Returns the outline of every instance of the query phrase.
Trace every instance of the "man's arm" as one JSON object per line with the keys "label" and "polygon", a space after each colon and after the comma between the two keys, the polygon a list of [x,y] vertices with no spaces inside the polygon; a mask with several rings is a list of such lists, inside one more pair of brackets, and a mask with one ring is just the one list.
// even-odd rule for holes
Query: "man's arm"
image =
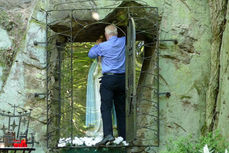
{"label": "man's arm", "polygon": [[99,38],[96,42],[96,46],[95,44],[90,50],[88,54],[88,57],[93,58],[93,59],[99,56],[100,56],[101,50],[101,49],[99,45],[102,41],[101,37],[100,40]]}
{"label": "man's arm", "polygon": [[89,57],[93,59],[97,57],[98,55],[99,50],[99,46],[98,45],[94,45],[90,50],[88,54],[88,58]]}

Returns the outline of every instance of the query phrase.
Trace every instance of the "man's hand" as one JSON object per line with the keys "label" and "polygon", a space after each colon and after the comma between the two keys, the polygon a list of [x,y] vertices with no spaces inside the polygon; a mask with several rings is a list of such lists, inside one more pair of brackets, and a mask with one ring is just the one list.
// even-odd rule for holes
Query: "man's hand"
{"label": "man's hand", "polygon": [[102,43],[102,38],[99,38],[96,42],[97,45],[101,43]]}

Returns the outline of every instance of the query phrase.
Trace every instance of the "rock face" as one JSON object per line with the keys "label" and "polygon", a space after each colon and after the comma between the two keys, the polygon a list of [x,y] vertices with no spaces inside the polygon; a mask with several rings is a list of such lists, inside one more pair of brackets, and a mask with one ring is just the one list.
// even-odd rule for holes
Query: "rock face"
{"label": "rock face", "polygon": [[163,79],[161,82],[161,91],[167,91],[171,92],[171,96],[169,99],[161,97],[161,115],[163,128],[162,130],[162,136],[170,136],[164,133],[171,132],[175,134],[174,136],[180,136],[188,134],[192,134],[197,136],[201,134],[201,130],[204,125],[205,119],[205,115],[204,111],[205,107],[206,92],[208,87],[210,68],[211,29],[210,24],[210,15],[207,1],[178,1],[175,3],[172,1],[166,1],[164,7],[164,11],[162,15],[161,32],[161,39],[177,39],[178,44],[174,44],[170,42],[161,43],[162,48],[160,50],[161,56],[160,65],[161,71],[160,73]]}
{"label": "rock face", "polygon": [[226,129],[229,125],[228,119],[229,117],[229,112],[227,111],[229,107],[228,101],[229,97],[229,90],[228,92],[229,86],[229,69],[228,71],[229,63],[229,43],[228,45],[229,39],[229,21],[228,23],[229,17],[229,4],[227,0],[227,4],[225,1],[223,4],[223,11],[224,9],[223,16],[224,14],[223,19],[221,33],[221,39],[222,39],[220,44],[219,53],[220,54],[219,59],[219,70],[218,75],[219,73],[218,88],[218,92],[216,100],[215,117],[214,121],[213,119],[214,129],[220,129],[223,135],[228,142],[229,140],[229,136],[228,138],[229,133]]}
{"label": "rock face", "polygon": [[[168,139],[175,138],[191,134],[197,137],[203,134],[208,130],[219,129],[224,137],[229,139],[229,134],[225,127],[229,126],[228,116],[229,82],[229,74],[228,70],[229,60],[229,26],[228,22],[229,16],[229,2],[224,0],[203,1],[187,0],[189,1],[178,0],[177,1],[171,0],[159,1],[155,0],[145,0],[145,2],[139,1],[139,3],[148,5],[158,7],[160,18],[160,40],[175,39],[179,42],[175,45],[173,42],[165,41],[160,41],[160,92],[171,92],[171,97],[160,96],[160,146],[158,151],[163,150]],[[55,9],[59,10],[67,8],[75,8],[80,5],[71,5],[78,3],[77,0],[73,1],[42,0],[42,1],[25,0],[21,1],[9,0],[0,0],[0,52],[1,56],[0,61],[0,74],[1,78],[0,83],[1,90],[0,97],[0,103],[3,108],[10,109],[7,103],[15,104],[27,108],[33,108],[31,125],[31,129],[35,134],[36,140],[42,142],[36,145],[36,153],[42,153],[47,149],[45,145],[46,115],[46,108],[45,97],[41,96],[35,97],[35,93],[46,93],[46,52],[44,44],[34,46],[34,41],[44,42],[46,38],[45,27],[45,13],[42,9],[46,10]],[[115,2],[102,0],[104,1],[89,1],[81,5],[80,8],[103,7],[111,6],[115,8],[122,3],[119,1]],[[69,14],[63,13],[49,14],[52,15],[52,21],[58,18],[63,18],[63,23],[55,23],[60,27],[66,26],[64,21],[68,19]],[[87,10],[83,14],[80,10],[75,17],[79,17],[86,20],[91,20],[91,16]],[[107,15],[113,10],[99,11],[101,19],[105,19]],[[138,121],[144,121],[145,124],[152,124],[150,117],[143,119],[138,116]],[[145,108],[139,105],[141,111],[150,112],[152,106]],[[153,136],[143,133],[140,128],[140,135],[145,138],[149,138]],[[142,152],[152,152],[149,148]],[[151,79],[145,78],[146,83]],[[56,54],[52,56],[56,59]]]}
{"label": "rock face", "polygon": [[1,71],[2,85],[1,92],[0,96],[1,108],[5,110],[12,111],[12,108],[8,104],[14,104],[27,110],[31,108],[33,109],[32,113],[32,117],[30,127],[30,132],[34,132],[37,141],[41,141],[41,143],[35,145],[36,149],[36,152],[45,152],[45,147],[41,147],[45,142],[44,138],[45,134],[45,110],[45,99],[41,97],[35,97],[34,94],[37,93],[45,93],[45,81],[46,51],[44,46],[35,47],[33,43],[35,41],[45,41],[45,27],[40,25],[39,21],[35,20],[30,16],[37,15],[41,16],[38,11],[34,10],[41,8],[36,8],[37,4],[35,1],[28,0],[26,1],[0,1],[0,6],[3,6],[0,17],[1,21],[1,35],[0,43],[1,45]]}
{"label": "rock face", "polygon": [[0,50],[6,50],[10,49],[10,48],[12,44],[12,43],[8,35],[7,31],[3,30],[5,29],[0,29],[1,36],[0,39]]}
{"label": "rock face", "polygon": [[[6,30],[0,28],[0,34],[1,32],[0,39],[0,51],[3,55],[3,52],[7,52],[7,50],[10,50],[12,46],[12,43]],[[2,64],[1,63],[0,72],[0,77],[3,77],[3,69],[4,65]],[[0,84],[0,90],[2,87],[3,83],[3,79],[1,79]],[[1,59],[1,61],[4,61],[4,59]]]}

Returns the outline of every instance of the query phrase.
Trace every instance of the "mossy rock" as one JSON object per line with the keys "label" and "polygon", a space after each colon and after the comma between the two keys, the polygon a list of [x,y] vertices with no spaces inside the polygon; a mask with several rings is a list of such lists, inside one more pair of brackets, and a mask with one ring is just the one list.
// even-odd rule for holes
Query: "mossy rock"
{"label": "mossy rock", "polygon": [[10,20],[9,16],[5,11],[1,10],[0,13],[0,26],[2,26],[5,30],[9,31],[12,30],[15,25],[15,23],[14,22]]}

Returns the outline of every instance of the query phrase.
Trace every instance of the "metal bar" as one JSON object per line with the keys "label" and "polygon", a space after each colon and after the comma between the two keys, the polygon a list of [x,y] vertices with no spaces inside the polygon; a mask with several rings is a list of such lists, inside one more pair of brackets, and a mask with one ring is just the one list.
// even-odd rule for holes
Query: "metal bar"
{"label": "metal bar", "polygon": [[57,134],[55,133],[60,129],[64,129],[62,128],[57,128],[53,130],[51,130],[49,131],[49,135],[50,137]]}
{"label": "metal bar", "polygon": [[30,147],[26,148],[14,147],[3,147],[5,148],[0,148],[0,151],[8,151],[13,150],[13,151],[17,150],[21,151],[19,150],[23,151],[24,150],[29,151],[33,151],[36,149],[34,148],[28,148]]}
{"label": "metal bar", "polygon": [[[153,103],[153,104],[152,103],[144,103],[144,104],[141,104],[141,106],[146,106],[147,107],[153,106],[154,108],[159,109],[157,108],[157,104],[156,103]],[[146,100],[147,101],[147,100]],[[150,101],[149,102],[150,102]],[[143,102],[142,103],[143,103]]]}
{"label": "metal bar", "polygon": [[[152,141],[152,139],[141,139],[141,141],[148,141]],[[157,137],[157,132],[153,132],[154,136]],[[146,129],[147,129],[147,128],[146,127]],[[146,143],[147,143],[148,142],[146,142]],[[158,146],[157,145],[157,147],[158,147]]]}
{"label": "metal bar", "polygon": [[[106,9],[123,9],[136,8],[140,9],[141,8],[152,8],[156,9],[157,7],[143,6],[132,6],[128,7],[110,7],[96,8],[98,10],[99,9],[103,9],[101,10]],[[45,12],[49,12],[64,11],[69,11],[84,10],[94,10],[94,8],[77,8],[75,9],[69,9],[55,10],[48,10]]]}
{"label": "metal bar", "polygon": [[150,75],[156,76],[158,75],[147,71],[139,71],[137,72],[144,73]]}
{"label": "metal bar", "polygon": [[171,93],[169,92],[162,92],[160,93],[161,92],[158,93],[160,97],[160,95],[165,95],[166,97],[170,97],[171,95]]}
{"label": "metal bar", "polygon": [[173,44],[177,44],[179,42],[175,39],[169,39],[165,40],[159,40],[160,42],[163,41],[171,41],[175,43]]}
{"label": "metal bar", "polygon": [[17,140],[19,138],[19,134],[21,122],[21,118],[22,118],[20,115],[19,122],[17,135]]}
{"label": "metal bar", "polygon": [[137,145],[133,144],[131,145],[126,146],[114,145],[103,145],[98,147],[96,146],[73,146],[59,147],[55,148],[58,149],[64,149],[65,148],[72,149],[76,148],[74,149],[81,148],[126,148],[141,147],[159,147],[156,145]]}
{"label": "metal bar", "polygon": [[[59,35],[67,37],[70,37],[70,34],[69,36],[68,33],[66,32],[71,32],[68,30],[69,31],[64,31],[60,33],[55,33],[55,34],[48,37],[48,40],[52,40],[50,39]],[[65,33],[66,33],[67,33],[66,35]]]}
{"label": "metal bar", "polygon": [[138,87],[148,88],[152,90],[157,90],[157,86],[156,88],[152,87],[154,85],[147,85],[149,86],[145,85],[139,85]]}
{"label": "metal bar", "polygon": [[[85,26],[78,31],[75,35],[72,41],[76,41],[74,40],[77,38],[81,31],[82,32],[84,29],[85,31],[85,27],[86,28],[93,25],[98,24],[102,24],[100,23],[105,24],[112,24],[108,22],[99,21],[99,22],[92,23]],[[117,29],[120,30],[126,37],[126,34],[120,27],[116,26]]]}
{"label": "metal bar", "polygon": [[73,36],[72,31],[73,33],[72,23],[73,15],[73,11],[71,11],[71,146],[73,143]]}
{"label": "metal bar", "polygon": [[157,115],[145,113],[138,113],[138,115],[150,116],[156,118],[157,118]]}
{"label": "metal bar", "polygon": [[10,125],[11,117],[9,117],[8,124],[8,131],[10,131]]}
{"label": "metal bar", "polygon": [[143,57],[143,60],[150,60],[155,57],[153,56],[146,56],[148,57]]}
{"label": "metal bar", "polygon": [[[157,40],[158,40],[156,44],[157,61],[157,100],[158,104],[157,108],[158,106],[157,113],[158,117],[157,122],[157,130],[158,130],[157,134],[158,144],[158,148],[160,145],[160,106],[159,99],[160,101],[159,96],[160,89],[158,88],[160,88],[159,83],[160,85],[159,78],[160,76],[159,67],[160,69],[159,64],[159,58],[160,54],[159,49],[159,22],[157,19]],[[158,10],[156,10],[156,14],[158,15]]]}
{"label": "metal bar", "polygon": [[[52,116],[48,117],[51,119],[55,117],[58,117],[59,115],[63,115],[69,112],[67,111],[63,111],[65,112],[61,112],[61,114],[57,113],[53,113]],[[70,107],[66,108],[66,110],[70,110],[71,109],[71,105]]]}
{"label": "metal bar", "polygon": [[[90,0],[78,0],[80,1],[76,1],[70,2],[72,1],[68,2],[63,2],[55,4],[54,7],[55,8],[60,5],[67,4],[71,4],[75,5],[77,3],[81,3],[82,5],[85,1],[86,3],[89,2],[94,2],[99,0],[92,0],[94,1]],[[120,2],[126,1],[130,1],[128,0],[106,0],[109,1],[115,2],[122,1]],[[134,0],[137,1],[143,2],[145,1],[139,0]],[[146,1],[144,4],[147,5]],[[110,6],[112,6],[111,4]]]}
{"label": "metal bar", "polygon": [[141,33],[150,34],[148,35],[155,36],[153,34],[147,31],[143,31],[139,32],[138,30],[138,34]]}
{"label": "metal bar", "polygon": [[156,102],[152,100],[146,99],[142,99],[142,101],[146,101],[151,102],[156,104],[158,102]]}
{"label": "metal bar", "polygon": [[86,25],[82,23],[82,24],[73,16],[74,21],[78,23],[81,27],[83,27],[88,26]]}
{"label": "metal bar", "polygon": [[14,117],[27,116],[28,113],[25,113],[21,115],[10,115],[3,113],[0,112],[0,115],[8,117]]}
{"label": "metal bar", "polygon": [[35,41],[32,43],[36,46],[40,44],[46,44],[46,42],[41,42]]}
{"label": "metal bar", "polygon": [[[47,119],[47,123],[46,132],[47,137],[49,137],[49,124],[48,122],[49,118],[49,114],[48,116],[49,112],[49,108],[48,110],[49,104],[49,98],[48,100],[49,94],[49,84],[48,86],[49,82],[48,79],[49,65],[48,67],[49,63],[49,59],[48,55],[49,57],[48,44],[48,24],[47,26],[48,22],[48,12],[46,12],[46,19],[45,17],[46,23],[46,92],[47,90],[46,96],[47,110],[46,109],[47,117],[46,115]],[[48,149],[49,146],[49,142],[48,138],[46,144]]]}
{"label": "metal bar", "polygon": [[31,117],[30,118],[31,114],[31,110],[29,113],[27,125],[26,136],[26,140],[28,135],[29,124]]}
{"label": "metal bar", "polygon": [[41,95],[46,95],[48,93],[34,93],[34,97],[37,97]]}
{"label": "metal bar", "polygon": [[58,74],[58,83],[59,87],[58,92],[58,103],[59,107],[57,108],[59,108],[58,123],[58,129],[59,127],[58,134],[58,138],[60,138],[60,131],[61,117],[61,88],[62,90],[61,85],[61,53],[59,48],[58,50],[58,58],[59,56],[58,64],[59,62],[58,69],[59,69]]}
{"label": "metal bar", "polygon": [[[152,128],[151,127],[150,125],[146,126],[148,125],[140,127],[146,129],[151,130],[154,132],[157,132],[157,127],[156,129]],[[152,140],[151,138],[150,140]],[[148,138],[148,140],[149,140],[149,139]]]}

